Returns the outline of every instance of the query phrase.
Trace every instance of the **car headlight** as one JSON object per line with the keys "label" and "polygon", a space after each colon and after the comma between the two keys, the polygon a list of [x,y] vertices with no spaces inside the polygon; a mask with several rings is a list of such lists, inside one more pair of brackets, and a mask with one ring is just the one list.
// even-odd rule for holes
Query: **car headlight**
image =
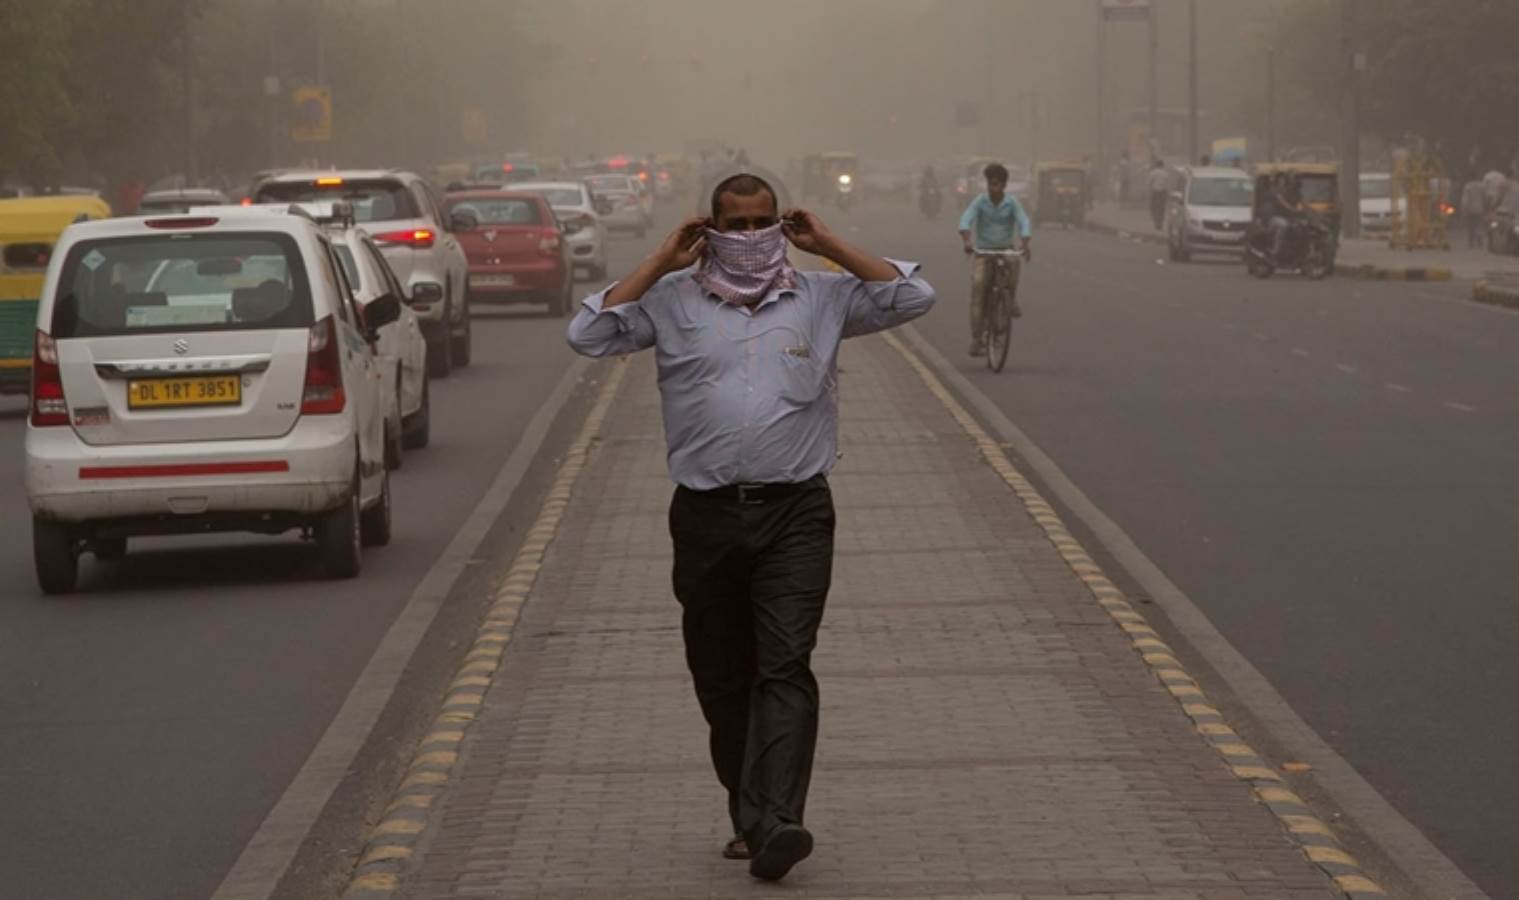
{"label": "car headlight", "polygon": [[837,178],[840,185],[848,185],[852,183],[852,177],[848,174],[842,174]]}

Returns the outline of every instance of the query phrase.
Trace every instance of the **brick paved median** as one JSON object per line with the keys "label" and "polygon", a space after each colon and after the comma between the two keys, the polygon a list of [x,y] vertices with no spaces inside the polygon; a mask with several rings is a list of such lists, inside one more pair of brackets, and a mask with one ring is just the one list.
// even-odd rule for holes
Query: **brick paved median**
{"label": "brick paved median", "polygon": [[823,692],[822,733],[806,822],[818,837],[817,852],[779,886],[752,882],[745,865],[718,856],[728,835],[725,797],[707,763],[705,731],[683,662],[677,605],[670,591],[669,498],[652,357],[636,358],[549,552],[504,661],[402,883],[408,897],[738,897],[793,893],[809,897],[1332,897],[1338,895],[1195,730],[956,423],[901,358],[878,337],[847,345],[841,378],[843,459],[832,477],[839,517],[835,584],[814,660]]}

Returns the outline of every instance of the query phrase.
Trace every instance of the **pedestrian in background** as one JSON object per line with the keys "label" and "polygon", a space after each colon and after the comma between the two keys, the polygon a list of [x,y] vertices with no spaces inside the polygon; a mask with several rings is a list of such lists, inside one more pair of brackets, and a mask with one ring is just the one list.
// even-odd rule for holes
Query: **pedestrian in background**
{"label": "pedestrian in background", "polygon": [[1156,231],[1162,229],[1169,196],[1171,177],[1162,160],[1155,158],[1146,180],[1149,191],[1150,211]]}
{"label": "pedestrian in background", "polygon": [[[751,173],[723,179],[711,193],[711,218],[688,219],[627,277],[587,299],[569,327],[568,342],[579,353],[597,357],[655,348],[670,472],[677,485],[668,516],[674,551],[673,588],[681,609],[687,663],[710,734],[709,748],[736,836],[722,850],[727,859],[749,859],[753,876],[776,881],[812,852],[813,838],[802,822],[818,731],[819,689],[809,664],[831,581],[835,517],[827,476],[838,456],[837,357],[841,340],[898,326],[927,312],[936,297],[915,264],[889,261],[854,247],[805,210],[780,213],[775,189]],[[839,273],[794,270],[788,261],[787,243],[838,265]]]}
{"label": "pedestrian in background", "polygon": [[1466,224],[1469,248],[1479,248],[1485,246],[1486,227],[1489,214],[1483,182],[1480,178],[1474,176],[1464,185],[1461,197],[1461,213]]}

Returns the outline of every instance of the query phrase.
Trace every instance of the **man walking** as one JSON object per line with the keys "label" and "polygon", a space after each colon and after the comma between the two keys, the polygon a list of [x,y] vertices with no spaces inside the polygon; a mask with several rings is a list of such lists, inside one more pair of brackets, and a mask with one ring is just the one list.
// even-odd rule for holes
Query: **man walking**
{"label": "man walking", "polygon": [[[837,356],[841,339],[891,328],[928,312],[935,295],[914,264],[888,261],[851,246],[806,210],[779,214],[775,191],[759,177],[742,174],[724,179],[711,193],[711,219],[688,219],[622,282],[588,298],[567,331],[569,343],[579,353],[596,357],[656,348],[669,469],[677,485],[668,517],[674,552],[673,590],[681,606],[687,662],[710,734],[710,751],[736,836],[723,850],[726,858],[749,859],[752,876],[779,880],[812,851],[813,839],[802,823],[818,730],[819,692],[809,663],[830,585],[835,518],[826,475],[837,458]],[[795,271],[787,260],[787,243],[837,264],[842,273]]]}
{"label": "man walking", "polygon": [[1162,230],[1171,187],[1171,176],[1161,159],[1155,158],[1146,179],[1149,192],[1150,211],[1154,227],[1157,231]]}

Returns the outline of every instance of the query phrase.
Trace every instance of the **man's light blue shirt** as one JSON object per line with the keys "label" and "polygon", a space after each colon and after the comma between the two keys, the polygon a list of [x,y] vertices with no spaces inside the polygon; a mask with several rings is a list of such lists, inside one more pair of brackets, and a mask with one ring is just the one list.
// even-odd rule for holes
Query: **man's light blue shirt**
{"label": "man's light blue shirt", "polygon": [[960,219],[959,230],[972,232],[975,248],[983,250],[1009,249],[1013,247],[1015,234],[1025,238],[1029,237],[1031,232],[1030,220],[1022,206],[1011,193],[1004,193],[1001,204],[993,204],[989,196],[983,191],[967,208]]}
{"label": "man's light blue shirt", "polygon": [[918,265],[892,261],[900,276],[888,282],[867,282],[848,274],[798,270],[795,289],[773,291],[751,309],[723,301],[699,287],[690,268],[664,277],[638,300],[603,309],[603,300],[614,285],[586,298],[566,334],[572,349],[596,358],[655,347],[670,473],[676,483],[698,491],[742,483],[796,483],[829,471],[837,458],[837,358],[841,339],[885,330],[923,315],[935,303],[934,289],[918,275]]}

